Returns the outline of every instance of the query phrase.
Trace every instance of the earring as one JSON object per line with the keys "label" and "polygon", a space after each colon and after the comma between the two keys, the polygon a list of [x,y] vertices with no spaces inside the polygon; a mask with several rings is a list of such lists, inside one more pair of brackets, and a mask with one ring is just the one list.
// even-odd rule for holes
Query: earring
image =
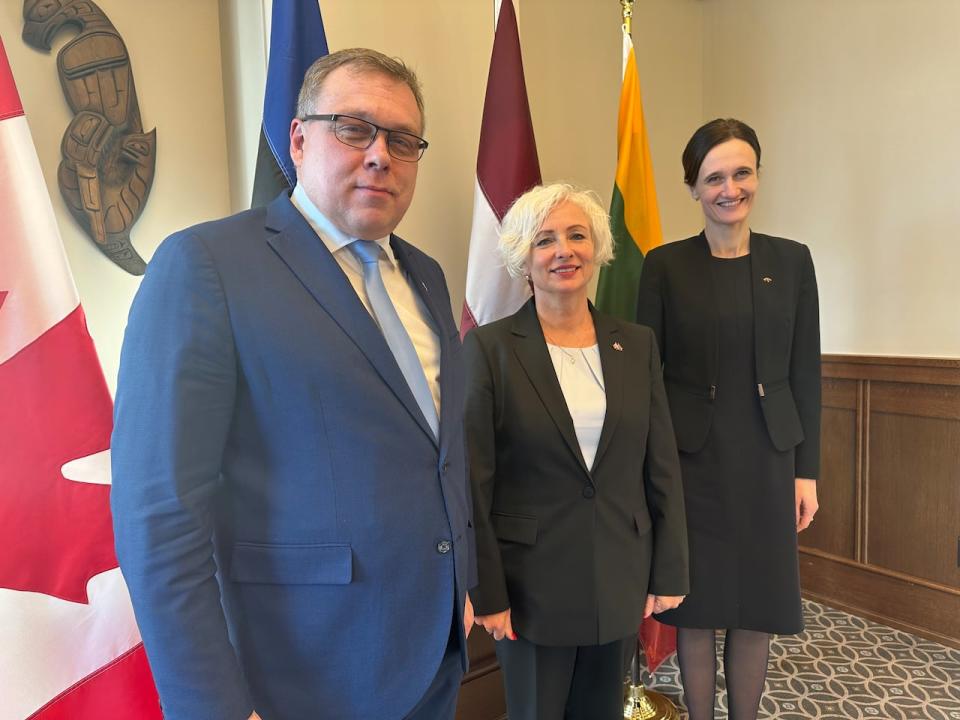
{"label": "earring", "polygon": [[529,273],[524,273],[523,278],[528,282],[530,281],[531,277]]}

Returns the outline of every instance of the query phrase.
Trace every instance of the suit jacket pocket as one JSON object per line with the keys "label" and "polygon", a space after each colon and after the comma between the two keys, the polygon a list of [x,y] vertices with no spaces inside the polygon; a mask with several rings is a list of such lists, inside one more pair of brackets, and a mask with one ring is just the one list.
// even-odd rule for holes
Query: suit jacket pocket
{"label": "suit jacket pocket", "polygon": [[494,512],[491,515],[491,521],[496,537],[502,541],[514,542],[529,545],[534,545],[537,538],[538,525],[536,517]]}
{"label": "suit jacket pocket", "polygon": [[794,398],[788,381],[783,381],[779,383],[772,383],[764,386],[765,396],[761,398],[761,405],[771,440],[775,448],[780,451],[786,451],[796,446],[804,440],[804,434],[802,424],[799,417]]}
{"label": "suit jacket pocket", "polygon": [[270,545],[266,544],[238,543],[233,546],[230,573],[231,580],[241,583],[296,585],[348,585],[352,579],[352,550],[349,544]]}

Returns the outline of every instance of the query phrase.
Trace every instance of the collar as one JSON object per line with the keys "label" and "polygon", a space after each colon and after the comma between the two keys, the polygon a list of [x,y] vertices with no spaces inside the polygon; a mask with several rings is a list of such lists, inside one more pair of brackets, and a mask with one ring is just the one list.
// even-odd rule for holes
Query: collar
{"label": "collar", "polygon": [[[357,239],[348,235],[335,226],[316,206],[310,199],[301,185],[297,184],[293,191],[290,199],[295,208],[300,212],[314,231],[320,238],[332,254],[340,252]],[[374,240],[382,249],[391,265],[397,264],[388,236]],[[348,252],[347,256],[354,260],[353,252]]]}

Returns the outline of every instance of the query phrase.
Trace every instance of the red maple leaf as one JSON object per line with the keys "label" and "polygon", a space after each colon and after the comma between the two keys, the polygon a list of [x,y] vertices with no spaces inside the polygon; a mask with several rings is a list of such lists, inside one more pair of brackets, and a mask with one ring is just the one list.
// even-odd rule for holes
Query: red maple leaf
{"label": "red maple leaf", "polygon": [[0,587],[42,593],[75,602],[87,602],[86,584],[91,577],[117,566],[113,544],[108,485],[65,480],[60,468],[67,462],[108,449],[112,424],[112,403],[80,305],[72,313],[0,366],[0,566]]}

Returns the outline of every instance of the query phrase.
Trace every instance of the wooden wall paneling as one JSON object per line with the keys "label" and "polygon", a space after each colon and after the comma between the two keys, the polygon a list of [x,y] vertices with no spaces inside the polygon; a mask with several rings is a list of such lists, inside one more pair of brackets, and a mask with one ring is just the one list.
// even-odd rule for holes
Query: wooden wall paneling
{"label": "wooden wall paneling", "polygon": [[960,387],[955,387],[873,382],[871,392],[869,539],[867,558],[870,564],[905,573],[940,584],[960,587],[960,568],[957,564],[957,538],[960,533]]}
{"label": "wooden wall paneling", "polygon": [[813,523],[800,537],[801,546],[815,548],[839,556],[855,560],[858,534],[857,517],[857,476],[858,462],[856,454],[858,396],[859,382],[852,380],[827,378],[823,382],[823,408],[821,434],[821,471],[817,489],[820,508]]}
{"label": "wooden wall paneling", "polygon": [[[852,554],[843,528],[817,529],[807,537],[801,536],[801,578],[804,596],[960,648],[960,571],[957,545],[960,534],[960,359],[913,358],[825,355],[823,359],[824,420],[823,425],[824,460],[820,491],[821,509],[814,524],[851,523],[855,528]],[[853,510],[849,509],[849,496],[837,491],[851,472],[851,456],[854,464]],[[849,413],[854,413],[854,433],[849,434]],[[856,402],[851,402],[851,383],[856,383]],[[840,503],[835,513],[823,503]]]}
{"label": "wooden wall paneling", "polygon": [[960,421],[960,388],[943,385],[885,382],[875,381],[871,383],[873,396],[871,403],[871,411],[897,414],[927,418],[936,418],[953,421]]}

